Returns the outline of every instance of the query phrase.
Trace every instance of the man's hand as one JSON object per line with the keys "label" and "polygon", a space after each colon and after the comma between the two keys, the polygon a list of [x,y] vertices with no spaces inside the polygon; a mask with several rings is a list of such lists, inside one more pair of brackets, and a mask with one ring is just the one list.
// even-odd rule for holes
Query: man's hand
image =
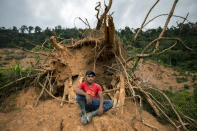
{"label": "man's hand", "polygon": [[99,108],[98,111],[98,115],[102,115],[103,113],[103,108]]}
{"label": "man's hand", "polygon": [[86,98],[87,104],[92,104],[92,99],[90,95],[86,94]]}

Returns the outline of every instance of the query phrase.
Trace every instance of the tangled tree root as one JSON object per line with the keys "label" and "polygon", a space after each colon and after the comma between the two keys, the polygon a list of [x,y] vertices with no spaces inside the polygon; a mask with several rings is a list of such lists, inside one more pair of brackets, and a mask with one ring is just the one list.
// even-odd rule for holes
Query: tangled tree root
{"label": "tangled tree root", "polygon": [[[47,94],[60,102],[60,107],[65,103],[75,103],[75,95],[73,88],[83,81],[84,74],[87,69],[93,69],[97,75],[96,81],[103,86],[103,94],[113,100],[114,104],[114,108],[118,108],[122,113],[125,102],[125,99],[131,99],[139,109],[136,109],[136,115],[139,113],[143,124],[153,129],[158,130],[158,129],[145,123],[141,114],[143,103],[147,103],[152,109],[158,117],[162,119],[165,118],[178,130],[182,129],[187,130],[186,125],[196,125],[196,121],[189,117],[177,112],[171,101],[161,90],[150,87],[145,88],[137,84],[139,80],[135,76],[134,72],[140,59],[142,58],[161,54],[175,46],[178,40],[187,48],[189,49],[179,38],[166,38],[162,37],[164,33],[171,17],[172,17],[174,9],[178,0],[175,0],[172,8],[166,21],[165,27],[158,38],[149,43],[145,48],[142,53],[137,55],[138,59],[135,62],[128,56],[119,39],[115,34],[115,29],[112,16],[107,14],[112,4],[112,0],[110,0],[108,7],[107,5],[104,12],[99,18],[100,9],[99,9],[101,2],[96,6],[98,23],[97,24],[96,30],[91,30],[90,35],[81,40],[73,40],[70,44],[64,45],[60,44],[63,42],[58,42],[58,38],[54,31],[54,36],[51,37],[50,40],[55,49],[47,55],[47,62],[44,66],[42,65],[40,70],[42,73],[37,75],[32,83],[33,84],[42,88],[35,104],[36,107],[39,101],[42,96]],[[174,45],[158,53],[156,52],[158,48],[160,39],[176,40]],[[153,96],[147,89],[153,90],[164,98],[168,104],[168,109]],[[138,35],[146,24],[145,23],[147,18],[151,11],[160,0],[157,0],[148,13],[144,21],[133,40],[132,43],[137,39]],[[155,48],[152,53],[143,54],[153,43],[156,43]],[[178,119],[173,119],[167,114],[166,110],[171,110]],[[102,23],[105,25],[101,28]],[[61,99],[56,96],[61,96]],[[21,78],[22,80],[26,78]]]}

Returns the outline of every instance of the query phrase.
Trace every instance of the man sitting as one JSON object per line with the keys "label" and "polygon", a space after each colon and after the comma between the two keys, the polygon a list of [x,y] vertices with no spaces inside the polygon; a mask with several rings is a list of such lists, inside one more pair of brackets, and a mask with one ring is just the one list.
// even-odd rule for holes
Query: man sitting
{"label": "man sitting", "polygon": [[[100,85],[96,83],[94,83],[95,75],[94,71],[88,70],[85,75],[85,81],[79,84],[79,86],[74,89],[74,93],[75,92],[77,96],[76,100],[80,107],[82,118],[81,116],[81,120],[82,124],[87,124],[87,122],[90,122],[93,117],[97,115],[101,115],[105,112],[112,108],[113,107],[113,103],[112,100],[104,100],[103,97],[102,93],[102,89]],[[91,112],[86,115],[86,111],[89,112]]]}

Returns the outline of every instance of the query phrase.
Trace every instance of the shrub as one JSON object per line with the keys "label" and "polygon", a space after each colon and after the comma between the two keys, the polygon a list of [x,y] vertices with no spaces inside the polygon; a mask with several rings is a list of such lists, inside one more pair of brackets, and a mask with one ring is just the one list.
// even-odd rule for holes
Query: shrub
{"label": "shrub", "polygon": [[173,97],[171,97],[174,104],[175,104],[176,108],[177,109],[181,112],[182,112],[187,115],[193,118],[197,119],[197,113],[196,115],[197,109],[197,104],[195,102],[195,98],[194,94],[186,91],[183,91],[176,93],[177,94]]}
{"label": "shrub", "polygon": [[197,79],[197,75],[194,75],[192,78],[192,82],[196,81]]}
{"label": "shrub", "polygon": [[177,74],[175,73],[171,74],[174,76],[177,76]]}
{"label": "shrub", "polygon": [[[185,90],[174,93],[169,91],[163,91],[168,97],[171,100],[174,105],[174,106],[178,113],[182,116],[181,113],[185,114],[186,115],[195,120],[197,119],[197,88],[195,88],[193,93],[185,91]],[[165,110],[166,114],[172,118],[175,119],[177,119],[177,117],[175,113],[174,113],[170,107],[170,105],[164,96],[163,96],[159,93],[153,90],[146,89],[148,90],[145,91],[147,91],[153,95],[161,104],[165,105],[165,109],[164,107],[159,107],[164,110]],[[154,114],[153,110],[145,103],[143,107],[144,107],[144,109],[153,114]],[[195,131],[197,128],[193,125],[189,125],[188,128],[189,130],[193,130]],[[158,118],[159,121],[165,123],[168,121],[162,119],[162,120]],[[186,86],[188,86],[187,84]]]}
{"label": "shrub", "polygon": [[181,83],[189,81],[188,80],[188,79],[184,77],[177,77],[176,79],[177,83]]}
{"label": "shrub", "polygon": [[197,87],[195,87],[193,92],[194,96],[194,100],[197,105]]}
{"label": "shrub", "polygon": [[28,69],[26,68],[21,67],[20,64],[21,63],[16,63],[16,65],[10,64],[10,67],[4,67],[4,68],[2,67],[3,70],[0,72],[0,86],[2,86],[7,83],[14,80],[19,78],[22,77],[26,76],[28,73]]}
{"label": "shrub", "polygon": [[15,57],[13,56],[8,56],[4,59],[7,60],[11,60]]}
{"label": "shrub", "polygon": [[184,85],[184,89],[189,89],[191,87],[189,85],[185,84]]}

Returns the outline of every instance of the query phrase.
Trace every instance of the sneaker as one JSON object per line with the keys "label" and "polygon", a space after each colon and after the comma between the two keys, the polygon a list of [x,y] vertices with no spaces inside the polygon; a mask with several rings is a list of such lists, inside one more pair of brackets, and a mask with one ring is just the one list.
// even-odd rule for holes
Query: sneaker
{"label": "sneaker", "polygon": [[97,115],[97,110],[89,113],[88,113],[87,117],[87,121],[90,122],[91,122],[92,118]]}
{"label": "sneaker", "polygon": [[87,124],[87,117],[85,112],[83,115],[82,113],[81,120],[82,125],[83,124]]}

